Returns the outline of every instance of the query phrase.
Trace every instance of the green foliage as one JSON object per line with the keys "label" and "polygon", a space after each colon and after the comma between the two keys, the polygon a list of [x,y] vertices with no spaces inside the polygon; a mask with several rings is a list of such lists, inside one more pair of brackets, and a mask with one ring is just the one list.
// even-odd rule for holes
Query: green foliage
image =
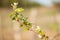
{"label": "green foliage", "polygon": [[[13,8],[13,10],[9,15],[13,22],[13,20],[15,20],[20,23],[20,28],[24,30],[24,31],[28,31],[33,28],[32,27],[33,25],[29,22],[28,21],[27,17],[26,17],[22,14],[20,13],[24,11],[24,9],[22,8],[17,8],[17,3],[13,3],[15,4],[12,4]],[[34,30],[35,32],[43,37],[43,36],[46,37],[44,35],[46,34],[42,31],[41,30],[38,25],[37,28]],[[32,31],[33,31],[33,30],[32,29]]]}
{"label": "green foliage", "polygon": [[25,28],[23,29],[27,31],[28,30],[32,27],[32,24],[28,22],[27,17],[26,17],[21,14],[20,15],[20,19],[23,23],[24,24],[19,26]]}
{"label": "green foliage", "polygon": [[38,34],[43,36],[44,35],[46,34],[40,29],[35,28],[38,29],[34,31],[37,33],[38,33]]}
{"label": "green foliage", "polygon": [[22,8],[17,8],[17,3],[13,3],[15,4],[12,4],[13,8],[13,10],[9,15],[12,20],[16,20],[17,22],[21,22],[20,25],[20,26],[23,30],[27,31],[31,28],[32,24],[28,22],[27,17],[24,16],[20,13],[25,10]]}
{"label": "green foliage", "polygon": [[24,9],[20,8],[17,8],[15,11],[18,13],[22,12]]}
{"label": "green foliage", "polygon": [[23,11],[25,9],[20,8],[17,8],[17,9],[10,13],[9,15],[12,20],[18,20],[19,13]]}

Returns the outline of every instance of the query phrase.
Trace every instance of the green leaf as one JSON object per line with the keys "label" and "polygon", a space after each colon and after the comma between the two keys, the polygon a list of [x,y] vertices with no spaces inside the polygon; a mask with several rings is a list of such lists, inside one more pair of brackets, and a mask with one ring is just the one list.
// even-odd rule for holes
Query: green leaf
{"label": "green leaf", "polygon": [[15,17],[16,12],[14,11],[9,14],[9,15],[11,19],[14,19]]}
{"label": "green leaf", "polygon": [[15,11],[18,13],[22,12],[24,9],[20,8],[17,8]]}
{"label": "green leaf", "polygon": [[20,24],[20,27],[23,27],[23,24]]}
{"label": "green leaf", "polygon": [[24,31],[29,31],[29,29],[30,28],[26,27],[25,26]]}
{"label": "green leaf", "polygon": [[43,36],[44,35],[46,34],[42,31],[40,31],[39,34]]}

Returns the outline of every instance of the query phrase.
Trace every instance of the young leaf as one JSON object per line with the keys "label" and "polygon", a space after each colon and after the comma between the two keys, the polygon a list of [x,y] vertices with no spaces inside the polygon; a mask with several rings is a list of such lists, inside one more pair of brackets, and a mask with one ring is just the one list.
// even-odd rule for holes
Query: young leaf
{"label": "young leaf", "polygon": [[21,8],[18,8],[14,10],[18,13],[19,13],[23,11],[25,9]]}

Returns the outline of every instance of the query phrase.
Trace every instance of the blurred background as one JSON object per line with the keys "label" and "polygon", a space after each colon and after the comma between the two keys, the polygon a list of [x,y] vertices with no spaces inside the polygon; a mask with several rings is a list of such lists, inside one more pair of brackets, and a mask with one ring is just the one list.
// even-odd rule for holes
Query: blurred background
{"label": "blurred background", "polygon": [[[50,39],[52,39],[55,35],[57,35],[58,33],[60,33],[60,0],[0,0],[0,40],[40,40],[40,38],[37,37],[37,35],[34,33],[30,31],[29,32],[26,32],[20,29],[19,27],[15,27],[18,26],[18,23],[17,22],[15,23],[12,22],[12,20],[9,17],[8,15],[9,13],[12,12],[12,6],[11,6],[11,3],[13,3],[13,2],[18,2],[19,4],[18,4],[18,7],[21,7],[24,8],[23,15],[27,16],[28,17],[29,22],[34,23],[34,24],[39,25],[42,31],[43,30],[47,36],[49,36]],[[60,38],[60,37],[59,37]],[[60,40],[60,39],[59,40]]]}

